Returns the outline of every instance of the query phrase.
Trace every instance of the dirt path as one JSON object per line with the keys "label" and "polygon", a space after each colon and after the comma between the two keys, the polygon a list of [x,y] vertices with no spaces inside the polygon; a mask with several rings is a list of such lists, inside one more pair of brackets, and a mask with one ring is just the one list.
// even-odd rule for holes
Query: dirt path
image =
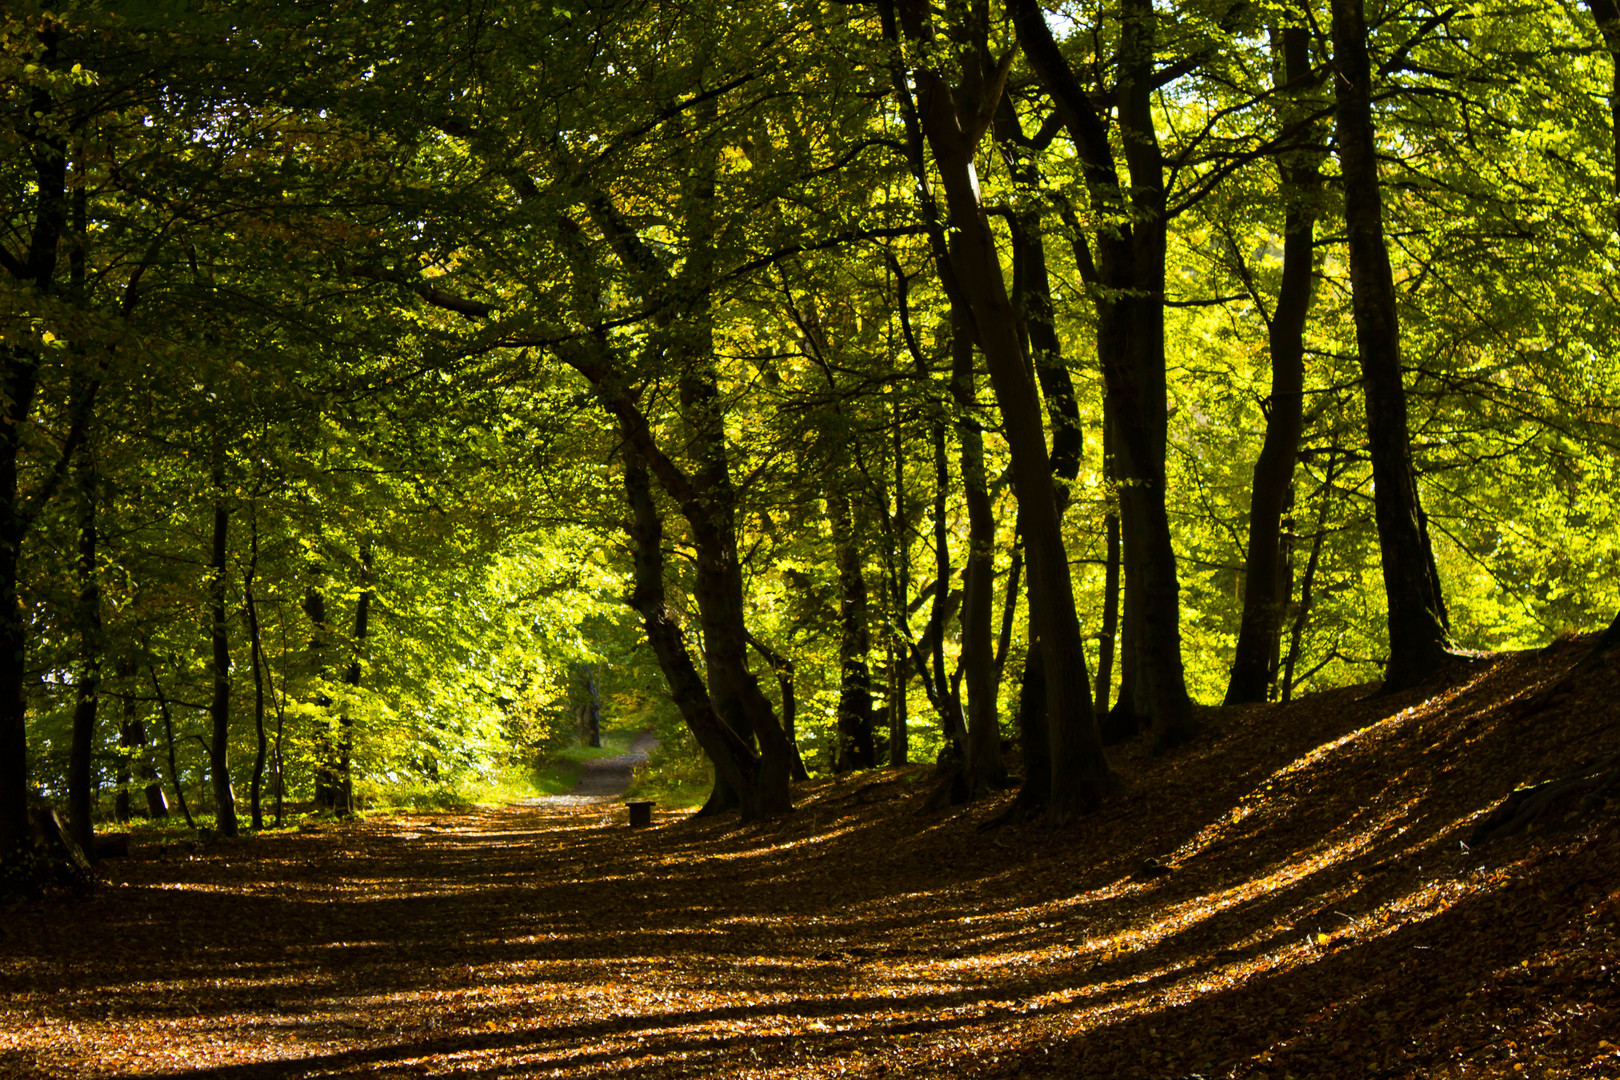
{"label": "dirt path", "polygon": [[[0,912],[0,1078],[85,1077],[570,1077],[1113,1077],[1130,1080],[1356,1077],[1613,1077],[1620,1074],[1620,891],[1620,818],[1610,806],[1572,828],[1468,850],[1458,843],[1472,817],[1524,779],[1553,774],[1614,744],[1614,690],[1538,718],[1533,734],[1500,702],[1521,696],[1528,678],[1487,674],[1428,703],[1416,695],[1368,700],[1354,689],[1281,709],[1228,713],[1188,752],[1155,759],[1140,747],[1116,756],[1128,793],[1076,827],[1056,833],[1035,825],[976,831],[1003,804],[921,815],[927,773],[869,772],[802,788],[792,817],[753,826],[660,813],[652,829],[631,830],[593,794],[538,806],[395,818],[183,849],[145,847],[105,865],[106,882],[86,901],[55,900]],[[1140,872],[1150,853],[1171,867]]]}
{"label": "dirt path", "polygon": [[529,800],[528,805],[536,806],[603,803],[617,799],[627,791],[633,779],[636,767],[646,762],[652,749],[659,745],[652,729],[639,732],[626,753],[584,762],[580,778],[574,789],[566,795]]}

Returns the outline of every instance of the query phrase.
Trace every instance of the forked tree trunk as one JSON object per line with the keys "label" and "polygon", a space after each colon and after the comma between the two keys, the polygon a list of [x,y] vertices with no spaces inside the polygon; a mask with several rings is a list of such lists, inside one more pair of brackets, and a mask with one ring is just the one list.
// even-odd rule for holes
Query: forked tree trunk
{"label": "forked tree trunk", "polygon": [[1418,684],[1435,671],[1447,655],[1449,639],[1445,609],[1422,514],[1410,446],[1395,289],[1383,230],[1381,193],[1371,105],[1371,73],[1362,0],[1332,0],[1338,152],[1343,176],[1351,290],[1365,400],[1369,453],[1372,461],[1374,506],[1388,609],[1389,657],[1385,673],[1385,690],[1398,690]]}
{"label": "forked tree trunk", "polygon": [[[983,351],[1008,442],[1013,483],[1024,525],[1033,647],[1043,652],[1051,781],[1047,805],[1048,820],[1058,825],[1096,806],[1115,784],[1098,738],[1066,550],[1063,543],[1040,402],[1025,358],[991,230],[980,197],[973,157],[998,104],[1007,64],[987,72],[980,57],[964,54],[964,82],[960,101],[937,69],[917,68],[918,115],[941,178],[951,229],[949,246],[951,271],[972,311],[978,343]],[[900,22],[908,39],[925,49],[931,45],[930,13],[918,0],[900,6]]]}
{"label": "forked tree trunk", "polygon": [[724,792],[737,800],[744,820],[752,820],[767,812],[759,785],[760,759],[752,746],[715,709],[703,680],[688,651],[677,614],[670,608],[664,595],[663,525],[653,498],[647,471],[635,450],[627,445],[624,455],[626,496],[631,510],[629,530],[633,544],[634,583],[629,603],[642,617],[644,627],[674,703],[716,770],[716,794],[722,796],[715,810],[727,809]]}

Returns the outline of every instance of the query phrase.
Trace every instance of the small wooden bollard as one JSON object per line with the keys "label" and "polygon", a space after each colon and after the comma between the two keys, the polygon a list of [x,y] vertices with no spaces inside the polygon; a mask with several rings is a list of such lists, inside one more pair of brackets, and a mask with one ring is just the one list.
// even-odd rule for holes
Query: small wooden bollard
{"label": "small wooden bollard", "polygon": [[652,822],[652,809],[655,804],[653,800],[645,801],[631,801],[627,803],[629,810],[629,825],[633,828],[637,827],[650,826]]}

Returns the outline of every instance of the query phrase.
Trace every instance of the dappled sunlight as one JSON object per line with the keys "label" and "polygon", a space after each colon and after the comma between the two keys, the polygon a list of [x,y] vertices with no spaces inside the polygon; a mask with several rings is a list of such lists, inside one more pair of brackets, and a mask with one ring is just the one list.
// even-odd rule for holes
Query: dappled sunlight
{"label": "dappled sunlight", "polygon": [[[99,1063],[88,1075],[155,1076],[207,1068],[220,1077],[423,1075],[887,1076],[1029,1072],[1132,1077],[1310,1075],[1301,1062],[1352,1060],[1339,1075],[1427,1076],[1452,1058],[1485,1068],[1554,1029],[1524,1027],[1520,987],[1579,986],[1534,1016],[1559,1029],[1560,1062],[1614,1062],[1591,1033],[1613,1022],[1614,895],[1608,872],[1620,851],[1620,828],[1607,823],[1556,848],[1523,844],[1470,852],[1459,839],[1513,780],[1493,780],[1474,762],[1504,762],[1533,776],[1549,771],[1516,744],[1474,680],[1415,706],[1356,700],[1345,715],[1315,717],[1299,705],[1275,734],[1231,726],[1217,743],[1181,757],[1122,759],[1136,792],[1063,833],[1032,825],[977,832],[1001,802],[923,817],[900,784],[885,802],[851,780],[806,788],[799,813],[759,824],[672,817],[635,832],[598,807],[542,807],[403,818],[219,846],[183,859],[141,856],[108,866],[113,879],[84,909],[108,934],[93,963],[82,959],[90,945],[34,918],[45,952],[9,950],[0,1051]],[[1162,847],[1142,798],[1183,831]],[[1472,755],[1435,762],[1436,751],[1467,739]],[[1495,1010],[1477,1023],[1455,1000]]]}

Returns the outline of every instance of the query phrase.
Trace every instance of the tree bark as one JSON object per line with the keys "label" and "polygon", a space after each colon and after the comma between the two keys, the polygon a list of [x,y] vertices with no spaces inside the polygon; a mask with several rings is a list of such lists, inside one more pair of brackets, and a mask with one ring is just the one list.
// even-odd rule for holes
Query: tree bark
{"label": "tree bark", "polygon": [[219,441],[214,448],[211,470],[214,498],[214,506],[210,569],[210,601],[213,692],[209,710],[211,733],[209,748],[210,776],[215,805],[216,827],[221,836],[232,837],[238,833],[235,798],[229,769],[230,659],[226,601],[229,509],[225,491],[223,442]]}
{"label": "tree bark", "polygon": [[[31,344],[8,342],[0,346],[0,864],[12,863],[23,855],[29,836],[25,677],[28,621],[20,593],[18,573],[22,544],[41,500],[36,496],[33,506],[24,505],[19,487],[20,454],[37,390],[41,355]],[[14,286],[42,298],[52,295],[59,250],[68,222],[66,141],[57,131],[56,103],[43,86],[33,91],[18,129],[32,173],[32,227],[28,230],[27,249],[21,260],[8,259],[8,269]],[[39,33],[39,65],[50,70],[58,63],[58,33],[47,19]]]}
{"label": "tree bark", "polygon": [[[362,541],[359,554],[359,575],[366,585],[357,598],[353,634],[351,640],[352,655],[344,675],[344,683],[353,690],[360,688],[363,671],[363,652],[369,632],[369,616],[373,593],[369,584],[372,572],[373,550],[370,541]],[[351,701],[345,704],[340,714],[333,801],[335,810],[342,815],[352,815],[355,811],[353,788],[353,754],[354,724]]]}
{"label": "tree bark", "polygon": [[1393,691],[1419,684],[1439,667],[1450,648],[1445,609],[1422,514],[1410,446],[1395,289],[1383,229],[1381,195],[1371,101],[1371,73],[1362,0],[1332,0],[1337,140],[1344,186],[1352,306],[1357,333],[1374,489],[1374,503],[1388,611],[1389,657],[1385,672],[1385,690]]}
{"label": "tree bark", "polygon": [[[1319,164],[1324,153],[1313,140],[1310,149],[1285,152],[1278,160],[1284,209],[1284,251],[1279,294],[1268,327],[1272,377],[1265,438],[1253,474],[1246,559],[1244,606],[1225,705],[1264,701],[1273,682],[1288,592],[1284,586],[1282,521],[1289,497],[1303,429],[1304,331],[1312,300],[1314,229],[1321,186]],[[1309,32],[1302,26],[1273,31],[1274,50],[1282,53],[1276,88],[1285,105],[1280,109],[1283,127],[1292,126],[1309,107],[1299,93],[1310,79]]]}
{"label": "tree bark", "polygon": [[172,717],[170,707],[157,676],[155,667],[150,664],[148,668],[164,727],[168,763],[172,785],[175,789],[177,801],[188,828],[196,828],[190,811],[178,773]]}

